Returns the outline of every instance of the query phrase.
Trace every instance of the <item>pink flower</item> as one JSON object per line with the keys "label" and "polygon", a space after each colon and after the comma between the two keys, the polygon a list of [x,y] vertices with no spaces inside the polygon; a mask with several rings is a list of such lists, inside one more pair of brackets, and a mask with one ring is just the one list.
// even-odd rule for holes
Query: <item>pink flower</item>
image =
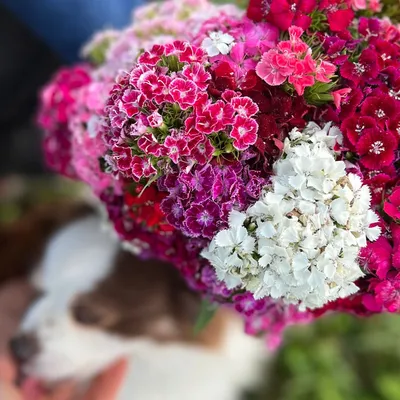
{"label": "pink flower", "polygon": [[213,131],[218,131],[224,129],[227,125],[231,125],[233,123],[234,117],[235,112],[233,108],[230,104],[227,104],[221,100],[220,100],[215,103],[208,106],[206,110],[211,117],[211,122],[213,127]]}
{"label": "pink flower", "polygon": [[393,241],[393,252],[392,261],[393,267],[397,269],[398,270],[400,270],[400,225],[396,223],[392,223],[390,227]]}
{"label": "pink flower", "polygon": [[191,81],[195,83],[197,87],[201,90],[206,90],[208,86],[208,82],[210,81],[211,77],[211,75],[207,72],[206,71],[203,65],[199,63],[194,63],[186,66],[184,68],[182,72],[184,76],[188,78]]}
{"label": "pink flower", "polygon": [[256,67],[256,72],[258,76],[262,79],[268,84],[272,86],[278,86],[285,82],[287,77],[293,73],[295,65],[295,59],[292,55],[288,54],[281,54],[276,51],[278,50],[271,50],[265,53],[264,53],[260,61]]}
{"label": "pink flower", "polygon": [[181,52],[180,52],[178,57],[180,62],[184,62],[191,63],[195,62],[200,63],[204,63],[204,62],[206,58],[206,54],[202,48],[200,47],[196,47],[192,46],[187,43],[186,44],[185,49]]}
{"label": "pink flower", "polygon": [[400,220],[400,187],[397,187],[393,192],[388,198],[384,205],[384,210],[391,218],[395,219]]}
{"label": "pink flower", "polygon": [[182,156],[190,154],[189,153],[189,149],[188,149],[186,140],[182,138],[178,137],[169,136],[165,139],[164,143],[164,147],[167,149],[167,154],[172,161],[176,164],[178,163],[178,159]]}
{"label": "pink flower", "polygon": [[215,150],[215,149],[207,138],[199,135],[199,136],[193,138],[189,141],[188,146],[190,157],[192,157],[198,164],[203,165],[210,161]]}
{"label": "pink flower", "polygon": [[330,29],[334,32],[345,32],[354,18],[354,12],[350,9],[340,9],[330,12],[328,12],[327,17]]}
{"label": "pink flower", "polygon": [[191,81],[185,80],[181,78],[175,78],[171,83],[170,88],[170,92],[174,101],[177,102],[182,110],[186,110],[195,104],[197,96],[197,92],[198,90],[196,85]]}
{"label": "pink flower", "polygon": [[356,147],[357,152],[360,156],[360,162],[367,168],[373,170],[388,166],[394,161],[395,156],[394,152],[396,149],[396,139],[392,133],[388,132],[383,132],[378,129],[369,129],[359,140]]}
{"label": "pink flower", "polygon": [[155,66],[161,59],[161,58],[165,53],[165,46],[161,45],[155,45],[150,49],[152,50],[144,52],[139,58],[138,61],[139,64],[146,64],[151,66]]}
{"label": "pink flower", "polygon": [[248,118],[253,116],[258,113],[259,109],[256,103],[254,103],[252,99],[246,96],[242,97],[233,97],[230,103],[237,114],[243,117],[247,117]]}
{"label": "pink flower", "polygon": [[[321,82],[327,83],[331,81],[331,79],[335,72],[337,67],[333,64],[325,61],[322,61],[317,65],[316,70],[316,80],[320,81]],[[347,89],[343,89],[341,90],[345,90]]]}
{"label": "pink flower", "polygon": [[152,71],[148,71],[142,75],[138,82],[138,87],[145,97],[150,100],[154,98],[156,95],[160,95],[162,91],[163,87],[162,82],[160,82],[158,76]]}
{"label": "pink flower", "polygon": [[150,176],[155,174],[156,170],[151,163],[149,158],[147,157],[143,157],[135,156],[132,158],[131,165],[131,170],[133,178],[138,181],[144,177],[150,177]]}
{"label": "pink flower", "polygon": [[352,89],[348,88],[344,88],[332,92],[334,103],[337,109],[340,110],[341,106],[341,103],[344,97],[345,98],[350,93]]}
{"label": "pink flower", "polygon": [[155,111],[147,117],[148,122],[150,126],[150,127],[155,128],[161,127],[163,123],[163,119],[162,117],[159,113],[158,111]]}
{"label": "pink flower", "polygon": [[386,279],[388,273],[392,266],[391,259],[392,251],[392,247],[387,238],[381,236],[374,242],[369,242],[367,246],[361,250],[360,255],[360,259],[363,269],[370,273],[376,274],[381,280]]}
{"label": "pink flower", "polygon": [[295,68],[292,75],[288,77],[289,83],[293,84],[294,87],[299,96],[303,96],[305,88],[313,85],[315,81],[314,76],[312,75],[315,71],[316,65],[315,67],[315,62],[312,58],[311,55],[307,55],[304,60],[298,60],[295,65]]}
{"label": "pink flower", "polygon": [[117,168],[122,171],[126,171],[130,170],[131,166],[132,158],[132,151],[130,147],[126,146],[124,146],[114,145],[112,149],[113,154],[112,159],[115,163]]}
{"label": "pink flower", "polygon": [[151,134],[146,134],[148,135],[143,135],[139,138],[137,143],[139,148],[145,152],[146,154],[153,155],[157,157],[164,156],[166,155],[165,149],[159,144]]}
{"label": "pink flower", "polygon": [[233,144],[234,147],[239,150],[246,150],[249,146],[254,144],[257,140],[258,124],[254,119],[249,118],[245,118],[241,116],[237,116],[234,123],[230,136],[234,139]]}
{"label": "pink flower", "polygon": [[384,281],[378,284],[374,289],[376,296],[377,303],[382,305],[390,312],[398,312],[400,309],[400,280],[396,279]]}
{"label": "pink flower", "polygon": [[130,118],[139,113],[141,100],[140,97],[143,97],[139,91],[131,89],[126,89],[122,97],[122,106],[120,107],[126,114],[129,118]]}

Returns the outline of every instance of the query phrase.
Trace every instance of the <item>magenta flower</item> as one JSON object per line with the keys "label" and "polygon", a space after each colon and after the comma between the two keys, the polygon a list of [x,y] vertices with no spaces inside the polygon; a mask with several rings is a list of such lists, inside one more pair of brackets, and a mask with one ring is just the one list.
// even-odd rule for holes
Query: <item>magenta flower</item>
{"label": "magenta flower", "polygon": [[258,124],[254,119],[249,118],[245,118],[241,116],[237,116],[233,125],[233,128],[230,134],[230,136],[234,139],[233,144],[234,147],[239,150],[246,150],[249,146],[254,144],[257,140]]}
{"label": "magenta flower", "polygon": [[182,110],[185,110],[194,105],[196,101],[198,89],[194,82],[182,79],[183,78],[176,78],[172,80],[170,87],[170,92],[174,101],[177,102]]}
{"label": "magenta flower", "polygon": [[239,312],[249,317],[255,314],[255,313],[259,313],[265,310],[267,306],[267,300],[265,299],[255,300],[253,295],[250,293],[243,294],[238,294],[232,297],[235,305],[235,309]]}
{"label": "magenta flower", "polygon": [[387,238],[382,236],[374,242],[369,242],[367,246],[361,250],[360,254],[360,258],[361,264],[364,270],[370,273],[376,274],[378,278],[382,280],[386,279],[387,275],[391,268],[392,264],[391,259],[392,251],[392,247]]}
{"label": "magenta flower", "polygon": [[388,132],[383,132],[377,128],[367,130],[365,134],[360,138],[356,146],[357,152],[360,156],[360,162],[367,168],[373,170],[388,166],[395,160],[395,151],[397,147],[396,139],[392,133]]}
{"label": "magenta flower", "polygon": [[392,280],[387,280],[380,283],[374,288],[376,294],[376,298],[377,302],[385,307],[388,311],[393,313],[400,311],[400,280],[396,278]]}
{"label": "magenta flower", "polygon": [[138,181],[144,177],[149,177],[155,174],[156,170],[151,163],[149,158],[145,157],[134,156],[132,159],[131,164],[131,170],[133,178]]}
{"label": "magenta flower", "polygon": [[393,192],[388,198],[384,205],[384,211],[392,218],[396,220],[400,220],[400,187],[397,187]]}
{"label": "magenta flower", "polygon": [[182,156],[187,155],[189,154],[189,150],[187,146],[187,142],[184,138],[180,137],[169,136],[165,139],[164,144],[164,146],[167,150],[167,154],[172,161],[176,164],[178,163],[178,159]]}
{"label": "magenta flower", "polygon": [[215,233],[217,229],[217,224],[220,219],[220,208],[217,203],[209,200],[199,204],[194,204],[186,211],[185,218],[185,226],[189,233],[195,237],[202,236],[211,239]]}
{"label": "magenta flower", "polygon": [[269,12],[266,19],[283,31],[286,31],[291,25],[295,25],[307,30],[311,23],[311,19],[309,15],[316,7],[316,0],[272,0]]}
{"label": "magenta flower", "polygon": [[234,120],[235,111],[231,105],[224,102],[224,101],[220,100],[215,103],[208,106],[206,110],[209,114],[211,118],[211,123],[214,131],[216,132],[223,129],[228,125],[232,124]]}
{"label": "magenta flower", "polygon": [[393,254],[392,261],[393,267],[397,269],[398,270],[400,270],[400,225],[396,223],[392,223],[390,227],[391,229],[392,236],[393,242]]}
{"label": "magenta flower", "polygon": [[235,112],[240,116],[247,118],[251,117],[258,113],[259,109],[256,103],[250,98],[245,96],[246,97],[235,97],[231,100],[230,104],[231,104]]}
{"label": "magenta flower", "polygon": [[128,171],[131,169],[132,157],[132,151],[130,147],[126,146],[121,146],[117,144],[115,145],[114,145],[112,149],[113,153],[113,160],[116,165],[117,168],[122,171]]}
{"label": "magenta flower", "polygon": [[122,104],[121,108],[126,114],[129,118],[130,118],[139,113],[140,107],[140,105],[143,101],[139,98],[143,97],[139,91],[130,89],[126,89],[122,97]]}
{"label": "magenta flower", "polygon": [[158,111],[155,111],[147,117],[148,122],[151,128],[156,128],[160,127],[163,123],[163,119],[161,115],[160,115]]}
{"label": "magenta flower", "polygon": [[208,86],[208,82],[209,82],[211,78],[211,74],[207,73],[203,65],[199,63],[195,63],[185,66],[182,72],[184,76],[188,78],[190,81],[194,82],[199,89],[200,90],[206,90]]}
{"label": "magenta flower", "polygon": [[143,74],[140,81],[138,83],[138,87],[143,94],[148,100],[152,100],[156,96],[162,93],[163,86],[158,77],[152,70]]}
{"label": "magenta flower", "polygon": [[210,161],[212,157],[215,150],[210,142],[207,137],[203,137],[202,135],[198,135],[198,136],[191,138],[188,144],[189,154],[198,164],[203,165]]}
{"label": "magenta flower", "polygon": [[142,54],[140,56],[138,60],[139,64],[146,64],[151,66],[155,66],[161,59],[161,58],[165,53],[165,46],[159,45],[155,45],[148,51],[146,51]]}
{"label": "magenta flower", "polygon": [[371,78],[376,78],[379,73],[378,59],[375,50],[367,49],[362,52],[360,57],[358,61],[354,63],[349,61],[346,61],[341,68],[340,72],[342,77],[347,79],[351,81],[357,86],[360,82],[364,82]]}
{"label": "magenta flower", "polygon": [[139,138],[137,143],[139,148],[145,152],[147,154],[153,155],[157,157],[164,156],[166,155],[165,148],[157,142],[151,134],[145,134],[147,135],[143,135]]}

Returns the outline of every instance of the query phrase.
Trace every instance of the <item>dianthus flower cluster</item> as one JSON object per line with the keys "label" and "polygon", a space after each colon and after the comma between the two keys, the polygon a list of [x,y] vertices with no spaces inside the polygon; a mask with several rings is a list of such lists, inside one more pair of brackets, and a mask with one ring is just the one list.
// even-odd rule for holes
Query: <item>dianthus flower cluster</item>
{"label": "dianthus flower cluster", "polygon": [[269,333],[268,344],[277,345],[285,326],[308,321],[334,310],[362,315],[400,311],[400,45],[399,14],[388,0],[250,0],[246,14],[233,5],[215,6],[204,0],[170,0],[142,6],[135,13],[133,23],[125,29],[100,32],[83,51],[87,63],[60,71],[42,93],[39,121],[45,132],[44,145],[48,164],[57,172],[87,183],[106,209],[108,216],[125,246],[143,257],[151,257],[174,263],[191,288],[210,301],[231,307],[243,317],[248,334]]}

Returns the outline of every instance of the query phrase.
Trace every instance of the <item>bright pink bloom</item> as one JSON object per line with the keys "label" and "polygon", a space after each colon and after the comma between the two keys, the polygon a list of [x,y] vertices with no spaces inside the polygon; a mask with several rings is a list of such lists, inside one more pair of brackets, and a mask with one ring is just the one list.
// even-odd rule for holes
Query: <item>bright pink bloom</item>
{"label": "bright pink bloom", "polygon": [[144,177],[149,177],[155,174],[156,170],[151,163],[149,158],[147,157],[143,157],[135,156],[132,158],[131,165],[131,170],[133,178],[137,181],[138,181]]}
{"label": "bright pink bloom", "polygon": [[208,138],[199,135],[199,136],[193,138],[189,141],[188,146],[190,157],[194,159],[198,164],[203,165],[209,162],[213,155],[215,149],[210,142]]}
{"label": "bright pink bloom", "polygon": [[269,12],[266,17],[266,20],[277,26],[281,30],[286,31],[291,25],[295,25],[307,30],[311,23],[311,19],[309,15],[316,7],[316,0],[272,0]]}
{"label": "bright pink bloom", "polygon": [[342,9],[331,12],[328,12],[327,16],[330,29],[334,32],[342,32],[346,31],[350,24],[353,20],[354,16],[354,12],[350,9]]}
{"label": "bright pink bloom", "polygon": [[367,246],[361,250],[360,254],[360,258],[361,264],[363,269],[369,273],[375,274],[382,280],[386,279],[388,273],[391,268],[392,264],[391,259],[392,251],[392,247],[387,238],[381,236],[374,242],[369,242]]}
{"label": "bright pink bloom", "polygon": [[400,311],[400,281],[397,277],[396,279],[384,281],[380,283],[374,288],[376,295],[376,299],[378,303],[382,305],[390,312],[396,312]]}
{"label": "bright pink bloom", "polygon": [[294,87],[299,96],[303,96],[305,88],[313,85],[315,81],[314,76],[312,75],[315,71],[316,66],[314,61],[310,55],[307,55],[304,60],[298,60],[295,65],[294,73],[289,77],[289,83],[293,84]]}
{"label": "bright pink bloom", "polygon": [[321,62],[317,64],[316,71],[316,80],[326,83],[330,82],[332,77],[334,74],[337,68],[334,64],[325,61],[321,61]]}
{"label": "bright pink bloom", "polygon": [[219,131],[225,128],[233,123],[235,111],[231,105],[224,102],[225,101],[220,100],[215,103],[208,106],[206,110],[211,117],[211,122],[214,131]]}
{"label": "bright pink bloom", "polygon": [[335,105],[338,110],[340,110],[342,101],[343,97],[344,98],[350,93],[352,89],[348,88],[344,88],[332,92],[333,100]]}
{"label": "bright pink bloom", "polygon": [[143,97],[139,91],[131,89],[126,89],[122,97],[122,106],[120,107],[126,114],[129,118],[130,118],[139,113],[141,100],[140,98]]}
{"label": "bright pink bloom", "polygon": [[233,125],[233,128],[230,134],[230,136],[234,139],[233,144],[234,147],[239,150],[245,150],[251,145],[255,144],[257,138],[258,126],[257,122],[253,119],[249,118],[245,118],[241,116],[237,116]]}
{"label": "bright pink bloom", "polygon": [[251,117],[255,115],[259,110],[259,108],[256,103],[252,102],[254,101],[248,97],[244,96],[246,97],[234,97],[231,101],[230,103],[237,114],[243,117]]}
{"label": "bright pink bloom", "polygon": [[397,187],[393,192],[388,198],[384,205],[384,211],[392,218],[396,220],[400,220],[400,187]]}
{"label": "bright pink bloom", "polygon": [[154,45],[149,51],[145,51],[144,53],[139,56],[138,63],[141,64],[146,64],[151,66],[155,66],[161,59],[161,58],[165,53],[165,46],[161,45]]}
{"label": "bright pink bloom", "polygon": [[155,111],[147,117],[148,122],[151,128],[156,128],[160,127],[163,123],[163,119],[161,115],[160,115],[158,111]]}
{"label": "bright pink bloom", "polygon": [[125,171],[123,172],[130,170],[132,161],[132,151],[130,147],[126,146],[120,146],[116,144],[116,145],[113,146],[112,150],[113,154],[112,159],[119,171]]}
{"label": "bright pink bloom", "polygon": [[153,155],[157,157],[164,156],[166,155],[165,149],[159,144],[151,134],[147,134],[143,135],[139,138],[137,143],[139,148],[145,152],[147,154]]}
{"label": "bright pink bloom", "polygon": [[183,75],[196,84],[197,87],[201,90],[206,90],[208,86],[208,82],[210,81],[211,77],[211,75],[207,72],[206,71],[203,65],[199,63],[194,63],[184,67],[183,71]]}
{"label": "bright pink bloom", "polygon": [[280,54],[275,50],[271,50],[264,54],[259,62],[256,67],[256,72],[258,76],[262,79],[268,84],[272,86],[278,86],[285,82],[288,76],[293,73],[294,69],[295,59],[290,55],[286,55]]}
{"label": "bright pink bloom", "polygon": [[397,269],[398,270],[400,270],[400,225],[397,223],[392,223],[390,227],[393,241],[393,254],[392,261],[393,267]]}
{"label": "bright pink bloom", "polygon": [[357,152],[360,156],[360,161],[367,169],[375,170],[390,165],[394,160],[395,156],[394,152],[397,147],[396,139],[392,133],[388,132],[383,132],[378,129],[370,129],[360,138],[356,146]]}
{"label": "bright pink bloom", "polygon": [[200,63],[204,63],[204,62],[206,58],[206,54],[202,48],[192,46],[187,43],[186,44],[185,49],[181,52],[179,54],[178,58],[180,62],[195,63],[193,62]]}
{"label": "bright pink bloom", "polygon": [[141,76],[138,82],[138,87],[145,97],[149,100],[153,99],[156,95],[160,95],[162,91],[163,87],[162,82],[160,82],[159,77],[152,71],[148,71]]}
{"label": "bright pink bloom", "polygon": [[198,87],[191,81],[185,80],[181,78],[175,78],[171,83],[170,88],[170,92],[174,101],[177,102],[182,110],[186,110],[195,104],[197,97]]}
{"label": "bright pink bloom", "polygon": [[189,154],[189,150],[187,146],[187,142],[185,139],[178,137],[169,136],[165,139],[164,144],[164,146],[167,150],[167,154],[170,159],[176,164],[178,163],[178,159],[182,156],[187,155]]}

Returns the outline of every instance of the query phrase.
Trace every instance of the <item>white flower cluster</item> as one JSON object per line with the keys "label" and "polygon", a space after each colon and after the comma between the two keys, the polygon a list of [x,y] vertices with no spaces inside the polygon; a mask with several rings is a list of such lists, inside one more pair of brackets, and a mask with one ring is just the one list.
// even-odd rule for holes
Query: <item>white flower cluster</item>
{"label": "white flower cluster", "polygon": [[274,176],[270,185],[264,188],[262,198],[244,212],[231,211],[229,222],[229,228],[221,231],[214,237],[208,248],[202,252],[202,256],[208,259],[215,268],[219,279],[225,281],[229,288],[240,286],[254,293],[256,298],[266,297],[283,298],[286,302],[299,305],[301,309],[320,307],[332,300],[349,296],[358,290],[354,282],[363,275],[358,263],[359,250],[367,245],[367,239],[374,241],[380,236],[380,227],[369,227],[378,221],[378,217],[370,208],[370,191],[355,174],[346,174],[344,161],[336,161],[333,146],[341,137],[340,131],[327,125],[323,129],[311,122],[302,133],[295,128],[285,142],[282,156],[274,165]]}
{"label": "white flower cluster", "polygon": [[206,52],[210,57],[216,56],[220,54],[227,55],[235,44],[234,38],[230,35],[221,31],[217,32],[210,32],[208,37],[204,39],[201,46]]}

